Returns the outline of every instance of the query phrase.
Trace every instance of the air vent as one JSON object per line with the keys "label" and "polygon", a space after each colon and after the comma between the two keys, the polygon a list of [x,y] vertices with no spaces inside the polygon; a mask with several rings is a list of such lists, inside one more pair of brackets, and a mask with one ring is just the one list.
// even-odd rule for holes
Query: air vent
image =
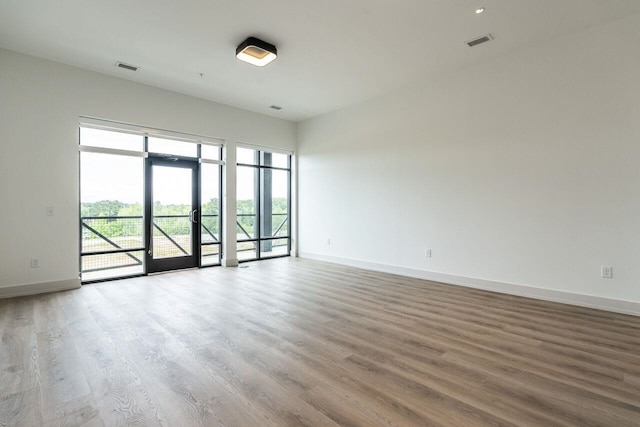
{"label": "air vent", "polygon": [[131,71],[136,71],[140,68],[138,67],[121,62],[116,62],[116,67],[122,68]]}
{"label": "air vent", "polygon": [[493,40],[493,36],[491,34],[487,34],[487,35],[482,36],[466,42],[468,46],[473,47],[486,42]]}
{"label": "air vent", "polygon": [[274,109],[272,110],[278,110],[276,111],[282,110],[282,107],[276,105],[272,105],[268,108]]}

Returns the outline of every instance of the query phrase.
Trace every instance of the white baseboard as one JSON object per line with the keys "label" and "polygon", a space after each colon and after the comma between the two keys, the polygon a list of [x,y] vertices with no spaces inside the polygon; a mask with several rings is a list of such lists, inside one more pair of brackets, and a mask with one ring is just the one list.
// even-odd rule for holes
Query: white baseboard
{"label": "white baseboard", "polygon": [[603,310],[619,313],[640,316],[640,303],[561,291],[534,287],[454,275],[382,264],[359,260],[305,252],[299,252],[298,257],[361,268],[365,269],[454,285],[543,300]]}
{"label": "white baseboard", "polygon": [[81,284],[80,279],[70,279],[66,280],[49,282],[20,285],[4,287],[0,287],[0,298],[9,298],[30,295],[53,292],[76,289],[80,288]]}

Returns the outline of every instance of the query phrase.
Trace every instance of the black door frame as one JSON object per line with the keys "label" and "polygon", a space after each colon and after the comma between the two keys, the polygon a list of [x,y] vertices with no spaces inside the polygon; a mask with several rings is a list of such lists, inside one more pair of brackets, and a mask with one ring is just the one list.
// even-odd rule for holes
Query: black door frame
{"label": "black door frame", "polygon": [[[181,269],[200,267],[201,244],[200,219],[200,166],[197,159],[183,158],[175,156],[159,156],[149,155],[145,162],[145,204],[144,211],[146,236],[145,267],[145,274]],[[153,198],[153,166],[158,166],[182,168],[191,170],[192,174],[191,239],[191,255],[168,258],[154,259],[152,242],[153,236],[152,208]]]}

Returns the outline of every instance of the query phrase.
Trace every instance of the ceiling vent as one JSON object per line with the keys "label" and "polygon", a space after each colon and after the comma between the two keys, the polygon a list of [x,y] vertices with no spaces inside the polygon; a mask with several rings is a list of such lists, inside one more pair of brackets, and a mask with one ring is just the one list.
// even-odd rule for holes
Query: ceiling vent
{"label": "ceiling vent", "polygon": [[131,71],[136,71],[140,68],[138,67],[121,62],[117,61],[115,65],[116,65],[116,67],[122,68]]}
{"label": "ceiling vent", "polygon": [[282,110],[282,107],[276,105],[272,105],[268,108],[274,109],[272,110],[278,110],[276,111]]}
{"label": "ceiling vent", "polygon": [[494,39],[492,35],[488,34],[483,36],[470,40],[466,42],[470,48],[486,42],[490,41]]}

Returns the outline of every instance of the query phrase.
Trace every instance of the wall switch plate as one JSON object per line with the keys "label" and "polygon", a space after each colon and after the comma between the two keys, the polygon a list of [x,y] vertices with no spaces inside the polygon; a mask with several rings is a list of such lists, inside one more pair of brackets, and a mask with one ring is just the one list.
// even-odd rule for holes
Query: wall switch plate
{"label": "wall switch plate", "polygon": [[604,278],[612,278],[613,276],[612,266],[601,266],[601,277]]}
{"label": "wall switch plate", "polygon": [[425,249],[425,257],[430,258],[431,258],[432,254],[432,253],[431,249]]}
{"label": "wall switch plate", "polygon": [[329,246],[331,245],[331,240],[332,239],[328,238],[326,240],[326,245]]}
{"label": "wall switch plate", "polygon": [[39,259],[37,258],[32,258],[30,264],[31,262],[31,268],[38,268],[39,266]]}
{"label": "wall switch plate", "polygon": [[50,206],[48,207],[46,207],[46,215],[49,216],[54,216],[55,212],[54,207]]}

